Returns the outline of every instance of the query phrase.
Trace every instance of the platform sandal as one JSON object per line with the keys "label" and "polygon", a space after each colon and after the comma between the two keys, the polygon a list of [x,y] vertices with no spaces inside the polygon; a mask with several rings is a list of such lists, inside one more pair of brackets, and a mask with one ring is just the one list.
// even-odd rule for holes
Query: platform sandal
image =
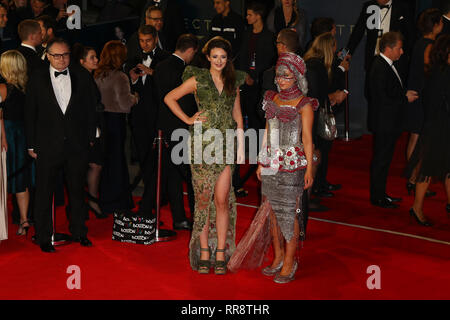
{"label": "platform sandal", "polygon": [[[214,269],[215,274],[218,275],[223,275],[227,273],[227,265],[225,260],[217,260],[217,257],[216,259]],[[225,252],[225,249],[217,249],[216,252]]]}
{"label": "platform sandal", "polygon": [[[210,261],[209,259],[207,260],[199,260],[198,267],[198,273],[201,274],[208,274],[210,271]],[[210,249],[208,248],[200,248],[200,251],[209,252],[210,252]]]}

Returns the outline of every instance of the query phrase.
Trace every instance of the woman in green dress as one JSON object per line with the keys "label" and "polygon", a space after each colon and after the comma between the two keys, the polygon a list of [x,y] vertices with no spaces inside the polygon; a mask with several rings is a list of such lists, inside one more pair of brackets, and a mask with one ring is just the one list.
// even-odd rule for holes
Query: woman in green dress
{"label": "woman in green dress", "polygon": [[[192,180],[195,196],[194,224],[189,247],[189,256],[192,269],[202,274],[209,273],[212,264],[216,274],[226,274],[226,263],[235,250],[235,238],[236,206],[234,193],[232,189],[232,173],[234,164],[227,160],[226,154],[232,145],[227,145],[226,132],[230,130],[236,130],[238,144],[237,149],[237,163],[242,163],[245,159],[243,141],[243,121],[240,104],[239,87],[245,81],[246,73],[239,71],[235,71],[231,59],[231,46],[228,41],[220,37],[216,37],[208,41],[202,50],[210,64],[210,69],[203,69],[190,66],[186,67],[183,76],[183,84],[176,88],[165,96],[164,101],[176,116],[190,126],[190,135],[194,143],[191,154],[191,162]],[[191,117],[187,116],[180,107],[177,101],[184,96],[193,92],[195,95],[199,111]],[[220,153],[214,153],[210,159],[198,158],[211,148],[211,143],[204,135],[208,129],[216,130],[211,132],[220,133],[223,139],[214,138],[215,151],[219,142],[222,149]],[[195,141],[201,141],[201,149],[197,147]]]}

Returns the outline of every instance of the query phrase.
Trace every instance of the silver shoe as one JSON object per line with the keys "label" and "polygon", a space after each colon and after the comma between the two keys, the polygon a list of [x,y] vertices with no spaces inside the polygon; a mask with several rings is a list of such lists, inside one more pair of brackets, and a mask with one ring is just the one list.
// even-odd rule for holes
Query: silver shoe
{"label": "silver shoe", "polygon": [[276,283],[282,284],[290,282],[294,280],[296,271],[297,271],[298,265],[297,261],[295,261],[291,272],[289,275],[285,276],[281,276],[280,273],[277,273],[273,281]]}
{"label": "silver shoe", "polygon": [[272,268],[269,266],[266,267],[262,269],[262,274],[266,276],[272,276],[274,275],[282,269],[283,263],[283,259],[279,264],[279,265],[274,268]]}

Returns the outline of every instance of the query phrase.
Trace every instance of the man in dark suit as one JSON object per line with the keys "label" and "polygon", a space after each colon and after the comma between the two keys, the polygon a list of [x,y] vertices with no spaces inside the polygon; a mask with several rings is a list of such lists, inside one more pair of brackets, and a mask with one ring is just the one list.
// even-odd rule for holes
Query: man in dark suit
{"label": "man in dark suit", "polygon": [[51,243],[52,231],[52,218],[51,209],[52,199],[58,173],[64,167],[71,211],[69,228],[74,241],[78,242],[84,247],[93,245],[87,237],[87,227],[85,226],[86,208],[84,201],[84,188],[88,162],[89,145],[94,143],[96,132],[95,97],[93,85],[88,73],[80,67],[68,67],[70,62],[70,52],[68,43],[64,40],[57,38],[48,44],[48,59],[50,63],[49,67],[35,70],[28,81],[25,108],[25,127],[28,147],[30,156],[36,159],[36,179],[35,218],[36,238],[43,252],[54,252],[55,250]]}
{"label": "man in dark suit", "polygon": [[177,0],[147,0],[147,3],[145,4],[143,12],[146,14],[145,18],[146,22],[148,20],[147,16],[148,8],[151,7],[157,7],[162,9],[162,13],[164,18],[161,32],[162,34],[161,40],[164,37],[165,43],[162,48],[167,51],[172,53],[175,49],[176,43],[180,35],[186,33],[185,24],[183,13],[181,6],[177,2]]}
{"label": "man in dark suit", "polygon": [[[182,84],[182,75],[185,68],[192,60],[198,48],[198,39],[193,34],[184,34],[178,40],[174,54],[157,66],[154,76],[159,98],[158,129],[162,130],[165,141],[169,144],[169,148],[163,148],[162,187],[167,190],[171,210],[173,219],[173,228],[176,230],[189,230],[192,228],[191,223],[187,220],[184,207],[183,194],[183,180],[187,182],[189,203],[192,216],[194,211],[194,197],[190,173],[190,168],[188,164],[175,164],[171,156],[172,150],[179,142],[171,140],[172,133],[178,129],[188,129],[188,126],[171,112],[171,111],[163,101],[164,97],[172,90]],[[191,116],[198,110],[193,95],[187,95],[179,100],[180,106],[187,115]]]}
{"label": "man in dark suit", "polygon": [[[403,49],[405,53],[396,64],[399,74],[405,82],[408,70],[408,58],[416,37],[415,33],[414,20],[412,9],[405,3],[400,0],[372,0],[364,3],[360,15],[349,39],[347,46],[350,54],[353,54],[364,35],[367,31],[367,38],[365,50],[365,71],[369,72],[371,64],[374,58],[379,52],[379,42],[383,34],[392,31],[400,32],[404,38],[403,45]],[[373,28],[368,28],[367,22],[373,18],[372,13],[367,13],[368,6],[378,6],[380,9],[380,19],[381,25]]]}
{"label": "man in dark suit", "polygon": [[[157,41],[156,45],[161,49],[166,50],[167,46],[166,40],[164,34],[163,36],[162,29],[164,24],[163,19],[163,12],[161,8],[156,6],[153,6],[148,8],[145,14],[145,25],[149,25],[155,28],[157,32]],[[139,32],[137,31],[131,35],[127,42],[127,52],[128,60],[135,60],[137,56],[139,59],[140,55],[141,49],[139,45]]]}
{"label": "man in dark suit", "polygon": [[399,60],[403,53],[402,44],[402,34],[395,32],[390,32],[383,35],[380,41],[380,49],[381,53],[374,58],[369,75],[369,125],[371,130],[374,134],[373,139],[373,157],[370,170],[370,198],[372,204],[384,208],[397,208],[398,206],[395,202],[401,201],[401,198],[396,198],[388,196],[386,192],[386,186],[389,168],[394,152],[396,143],[402,131],[402,120],[406,111],[407,104],[415,101],[418,97],[417,92],[405,89],[404,83],[401,78],[398,71],[394,65],[394,62]]}
{"label": "man in dark suit", "polygon": [[42,36],[41,29],[39,23],[34,20],[27,19],[19,23],[18,28],[18,33],[21,40],[21,45],[16,49],[23,54],[27,62],[27,71],[28,77],[37,69],[44,67],[45,65],[38,55],[36,48],[42,43]]}
{"label": "man in dark suit", "polygon": [[127,62],[126,68],[129,72],[132,82],[132,90],[138,93],[140,98],[138,104],[132,108],[130,115],[130,124],[135,145],[141,169],[144,173],[144,179],[145,189],[142,201],[139,209],[143,215],[150,215],[152,211],[153,203],[152,195],[155,181],[150,177],[153,173],[156,160],[152,151],[153,141],[156,136],[156,125],[158,106],[158,100],[153,75],[156,66],[162,61],[168,58],[171,55],[157,46],[158,38],[156,29],[149,25],[144,25],[139,28],[138,33],[140,50],[140,54],[133,60]]}
{"label": "man in dark suit", "polygon": [[48,62],[47,56],[46,54],[47,50],[46,49],[48,42],[50,42],[55,37],[56,25],[54,21],[50,16],[46,15],[43,15],[35,19],[39,24],[41,29],[42,38],[42,42],[40,46],[36,48],[37,50],[38,55],[43,61]]}
{"label": "man in dark suit", "polygon": [[[42,41],[41,29],[38,22],[28,19],[20,22],[18,26],[18,34],[21,41],[21,45],[17,49],[25,58],[27,62],[27,74],[29,78],[34,71],[44,67],[45,63],[38,57],[37,49],[40,45]],[[30,188],[30,204],[28,211],[28,218],[33,221],[34,217],[33,210],[34,188]],[[12,216],[14,222],[18,218],[19,212],[15,195],[13,195],[12,200],[13,207]]]}
{"label": "man in dark suit", "polygon": [[450,34],[450,0],[442,0],[442,2],[440,8],[443,15],[442,19],[443,21],[443,28],[441,34]]}

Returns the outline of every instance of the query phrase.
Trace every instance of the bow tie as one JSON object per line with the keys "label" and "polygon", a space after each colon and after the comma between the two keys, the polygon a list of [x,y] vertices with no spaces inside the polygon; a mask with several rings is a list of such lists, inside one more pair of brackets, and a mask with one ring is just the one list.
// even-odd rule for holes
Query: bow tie
{"label": "bow tie", "polygon": [[67,69],[61,72],[56,71],[54,72],[54,76],[57,77],[60,75],[67,75]]}
{"label": "bow tie", "polygon": [[380,10],[384,9],[388,9],[391,7],[388,5],[378,5],[380,9]]}
{"label": "bow tie", "polygon": [[154,56],[154,55],[153,51],[149,52],[142,52],[142,56],[143,60],[147,60],[149,56],[152,60]]}

